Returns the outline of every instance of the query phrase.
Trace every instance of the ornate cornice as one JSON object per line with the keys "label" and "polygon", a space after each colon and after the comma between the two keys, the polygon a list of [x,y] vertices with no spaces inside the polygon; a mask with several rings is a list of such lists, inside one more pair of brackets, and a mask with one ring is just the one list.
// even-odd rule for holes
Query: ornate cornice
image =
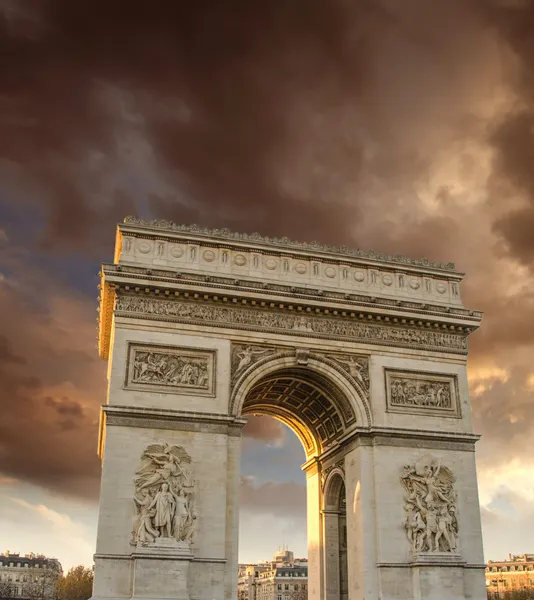
{"label": "ornate cornice", "polygon": [[176,285],[195,285],[210,289],[223,289],[239,293],[248,292],[259,292],[263,296],[287,297],[295,301],[316,300],[338,304],[347,304],[360,307],[393,309],[397,311],[416,313],[430,316],[457,317],[470,321],[477,326],[483,316],[483,312],[460,307],[443,305],[422,301],[403,299],[396,300],[384,297],[334,291],[308,287],[302,287],[292,284],[276,283],[269,283],[261,281],[239,280],[234,277],[217,276],[184,272],[177,272],[171,273],[167,270],[126,265],[105,264],[103,267],[106,275],[118,280],[145,281],[158,282],[162,286],[170,283]]}
{"label": "ornate cornice", "polygon": [[356,248],[352,248],[344,245],[340,246],[321,244],[317,242],[300,242],[292,240],[286,237],[280,238],[265,237],[257,233],[250,234],[233,232],[225,228],[219,229],[202,228],[197,225],[187,225],[179,224],[166,220],[159,220],[147,221],[134,216],[127,216],[124,220],[125,224],[148,229],[195,235],[196,236],[214,238],[236,242],[253,243],[280,248],[295,249],[308,252],[314,252],[366,259],[376,261],[400,264],[410,266],[436,269],[451,272],[455,272],[455,265],[452,261],[447,263],[439,262],[434,262],[427,259],[413,259],[400,255],[394,255]]}
{"label": "ornate cornice", "polygon": [[214,433],[222,433],[237,436],[241,436],[241,431],[247,420],[214,413],[206,413],[165,409],[141,408],[130,406],[108,404],[102,407],[102,413],[104,417],[101,421],[101,426],[118,426],[190,431],[200,431]]}

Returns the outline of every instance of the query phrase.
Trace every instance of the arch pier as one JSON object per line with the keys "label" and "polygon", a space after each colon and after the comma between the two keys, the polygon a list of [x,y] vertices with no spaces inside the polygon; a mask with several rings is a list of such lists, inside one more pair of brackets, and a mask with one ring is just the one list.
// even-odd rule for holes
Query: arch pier
{"label": "arch pier", "polygon": [[100,292],[99,353],[108,363],[108,397],[102,408],[99,445],[102,471],[93,599],[98,600],[236,600],[237,582],[241,432],[248,415],[261,414],[278,418],[298,435],[306,454],[309,578],[309,600],[457,600],[486,598],[474,448],[478,437],[473,431],[466,368],[468,335],[478,328],[482,314],[463,307],[460,296],[461,275],[453,265],[383,255],[344,247],[336,248],[161,222],[146,222],[130,217],[118,226],[114,262],[102,266]]}

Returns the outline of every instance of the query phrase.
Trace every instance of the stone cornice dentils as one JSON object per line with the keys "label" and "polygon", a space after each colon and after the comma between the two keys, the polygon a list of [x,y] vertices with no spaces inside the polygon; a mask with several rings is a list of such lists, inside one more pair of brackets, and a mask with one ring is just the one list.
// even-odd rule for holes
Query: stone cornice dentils
{"label": "stone cornice dentils", "polygon": [[[227,303],[259,308],[286,309],[291,311],[332,316],[356,317],[385,322],[462,331],[468,334],[478,328],[481,317],[473,311],[471,315],[459,315],[445,309],[441,311],[431,311],[423,302],[417,310],[414,306],[415,302],[400,302],[392,304],[389,300],[369,297],[353,299],[357,294],[346,294],[347,298],[327,298],[325,293],[318,294],[316,299],[309,293],[272,291],[265,287],[260,290],[248,286],[246,281],[231,284],[211,283],[208,275],[206,281],[190,280],[187,273],[181,273],[179,278],[155,276],[151,275],[152,269],[138,268],[138,274],[122,272],[120,265],[103,265],[107,284],[121,291],[164,298],[180,297],[188,299]],[[266,295],[273,297],[269,300],[264,299]],[[409,303],[413,306],[402,306]],[[191,286],[197,286],[194,291]],[[399,312],[405,315],[399,316]]]}

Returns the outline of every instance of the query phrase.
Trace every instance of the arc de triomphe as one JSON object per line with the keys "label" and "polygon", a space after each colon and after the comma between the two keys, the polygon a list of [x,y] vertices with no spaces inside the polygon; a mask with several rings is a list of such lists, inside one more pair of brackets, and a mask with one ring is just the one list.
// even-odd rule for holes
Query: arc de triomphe
{"label": "arc de triomphe", "polygon": [[466,370],[467,336],[478,327],[482,313],[463,308],[460,296],[461,275],[452,264],[439,264],[345,248],[337,248],[159,222],[146,222],[130,217],[118,226],[114,263],[102,266],[100,293],[99,352],[108,362],[108,399],[102,410],[99,449],[103,466],[95,567],[94,599],[237,600],[237,581],[241,432],[248,414],[270,415],[288,424],[300,439],[306,452],[307,504],[310,600],[485,599],[480,518],[474,448],[478,437],[473,433]]}

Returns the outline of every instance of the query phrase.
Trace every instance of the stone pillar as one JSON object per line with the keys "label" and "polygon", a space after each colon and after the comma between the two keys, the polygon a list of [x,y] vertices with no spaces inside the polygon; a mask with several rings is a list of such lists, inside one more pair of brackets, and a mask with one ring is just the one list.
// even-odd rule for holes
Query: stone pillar
{"label": "stone pillar", "polygon": [[352,600],[373,600],[379,597],[378,582],[376,565],[375,498],[373,452],[373,447],[360,445],[348,453],[345,457],[346,515],[347,527],[348,597]]}
{"label": "stone pillar", "polygon": [[317,463],[314,461],[305,466],[307,479],[307,526],[308,548],[308,600],[325,600],[324,591],[323,534],[320,515],[321,507],[321,489],[319,473],[317,467]]}
{"label": "stone pillar", "polygon": [[[145,415],[141,410],[132,415],[133,409],[107,406],[105,411],[106,433],[95,569],[94,599],[165,599],[234,600],[237,596],[236,578],[237,568],[240,432],[243,422],[222,417],[194,415],[197,423],[194,427],[185,415],[165,413],[165,426],[154,418],[154,410]],[[140,469],[141,459],[146,449],[160,443],[183,447],[191,455],[191,468],[194,473],[197,520],[196,533],[191,544],[178,542],[170,538],[162,538],[143,544],[131,539],[136,526],[136,513],[133,497],[136,492],[134,480]]]}
{"label": "stone pillar", "polygon": [[340,595],[340,557],[339,546],[340,542],[339,535],[339,512],[331,510],[324,510],[322,514],[324,531],[324,565],[325,573],[324,577],[325,581],[325,600],[338,600]]}
{"label": "stone pillar", "polygon": [[149,548],[138,548],[132,553],[133,567],[132,600],[138,600],[153,599],[153,597],[177,600],[189,600],[189,592],[188,587],[190,563],[193,555],[188,547],[183,548],[154,546]]}
{"label": "stone pillar", "polygon": [[225,598],[236,600],[237,594],[238,550],[239,530],[240,473],[241,469],[240,459],[241,455],[241,437],[230,437],[228,441],[227,476],[226,525],[226,550],[225,554],[227,559],[225,574]]}

